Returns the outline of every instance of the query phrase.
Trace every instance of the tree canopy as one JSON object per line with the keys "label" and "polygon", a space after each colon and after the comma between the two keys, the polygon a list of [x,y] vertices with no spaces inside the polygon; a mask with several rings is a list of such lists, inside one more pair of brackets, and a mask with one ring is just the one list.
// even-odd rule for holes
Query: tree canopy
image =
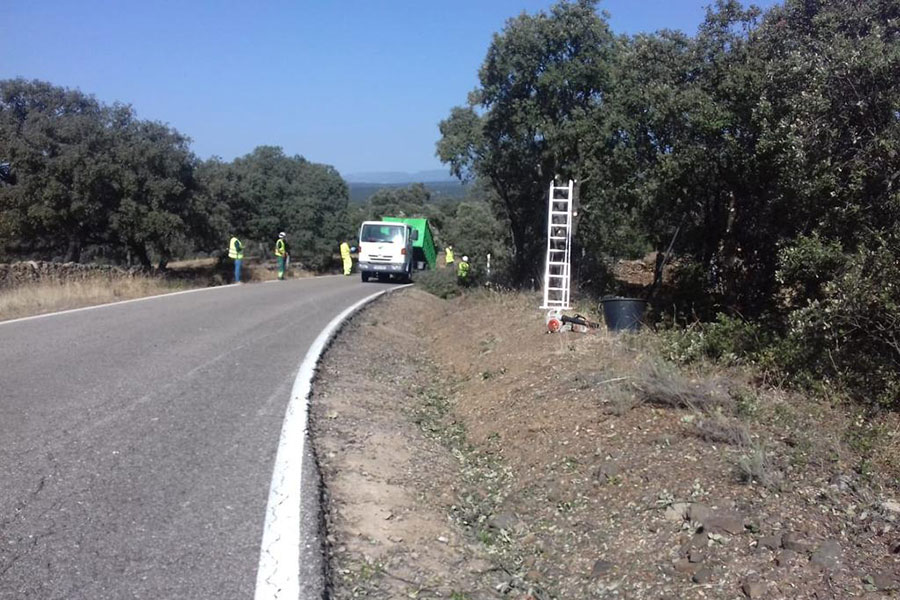
{"label": "tree canopy", "polygon": [[201,162],[190,150],[190,139],[166,124],[138,119],[130,105],[105,105],[81,91],[57,87],[43,81],[0,80],[0,163],[4,163],[4,182],[0,187],[0,255],[76,261],[91,257],[121,263],[164,266],[171,258],[224,249],[231,231],[267,243],[283,230],[288,232],[294,257],[312,269],[326,268],[337,242],[348,234],[348,188],[334,167],[312,163],[299,156],[287,157],[279,147],[262,146],[247,155],[227,163],[215,158]]}
{"label": "tree canopy", "polygon": [[[770,320],[785,334],[797,335],[798,363],[816,364],[835,377],[865,379],[900,368],[900,297],[895,283],[900,239],[900,162],[900,4],[891,0],[787,0],[763,13],[733,0],[716,0],[695,36],[672,31],[615,37],[594,0],[560,2],[548,11],[509,20],[492,41],[479,72],[479,86],[441,122],[437,154],[459,178],[481,177],[493,186],[495,215],[510,229],[514,280],[525,281],[541,267],[547,186],[554,177],[579,179],[582,210],[576,240],[581,270],[598,270],[611,259],[665,248],[678,230],[677,252],[694,268],[697,302],[702,296],[710,318],[721,311]],[[851,367],[827,360],[862,351],[881,357],[854,376]],[[898,393],[900,384],[885,375],[874,387],[878,394]],[[604,289],[615,291],[608,278]]]}

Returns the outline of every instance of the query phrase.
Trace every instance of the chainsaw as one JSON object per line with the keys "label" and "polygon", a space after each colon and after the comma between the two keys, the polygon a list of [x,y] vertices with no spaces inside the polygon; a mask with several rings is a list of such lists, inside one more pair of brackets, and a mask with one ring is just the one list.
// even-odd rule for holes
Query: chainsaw
{"label": "chainsaw", "polygon": [[596,329],[600,327],[599,323],[591,321],[581,315],[576,315],[572,317],[555,312],[555,314],[548,314],[547,325],[549,333],[555,333],[561,331],[572,331],[584,333],[591,329]]}

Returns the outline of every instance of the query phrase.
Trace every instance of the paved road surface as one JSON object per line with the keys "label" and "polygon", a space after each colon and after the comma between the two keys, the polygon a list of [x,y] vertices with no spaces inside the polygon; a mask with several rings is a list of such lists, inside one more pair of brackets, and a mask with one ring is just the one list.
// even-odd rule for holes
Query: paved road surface
{"label": "paved road surface", "polygon": [[[331,277],[215,289],[0,325],[0,598],[82,599],[167,598],[248,598],[253,596],[267,496],[282,421],[298,365],[315,336],[340,310],[387,286],[359,283],[357,278]],[[309,591],[321,573],[320,558],[314,543],[300,557]]]}

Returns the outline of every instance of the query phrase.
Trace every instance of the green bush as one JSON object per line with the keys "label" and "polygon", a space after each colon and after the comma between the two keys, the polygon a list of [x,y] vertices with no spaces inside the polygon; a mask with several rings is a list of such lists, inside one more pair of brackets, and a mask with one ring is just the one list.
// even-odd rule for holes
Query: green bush
{"label": "green bush", "polygon": [[857,399],[891,408],[900,408],[900,286],[900,263],[896,252],[886,244],[878,248],[861,250],[849,257],[846,270],[823,287],[823,297],[812,301],[789,315],[790,328],[774,356],[786,372],[794,374],[796,380],[806,383],[817,379],[838,384]]}
{"label": "green bush", "polygon": [[447,268],[422,271],[414,274],[413,279],[414,283],[427,292],[444,299],[450,298],[459,294],[460,290],[454,269]]}
{"label": "green bush", "polygon": [[797,237],[791,245],[784,248],[779,252],[779,267],[775,277],[782,289],[784,302],[794,306],[799,302],[822,298],[824,285],[833,278],[846,264],[846,257],[839,242],[823,239],[818,235]]}
{"label": "green bush", "polygon": [[686,329],[670,329],[662,334],[669,360],[686,363],[708,360],[728,365],[757,362],[761,358],[764,351],[772,342],[772,337],[760,324],[719,313],[715,321],[708,323],[698,323]]}

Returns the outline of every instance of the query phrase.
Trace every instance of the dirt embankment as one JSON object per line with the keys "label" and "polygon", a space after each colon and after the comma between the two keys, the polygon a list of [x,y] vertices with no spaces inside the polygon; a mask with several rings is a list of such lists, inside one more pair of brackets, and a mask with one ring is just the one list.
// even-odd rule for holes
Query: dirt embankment
{"label": "dirt embankment", "polygon": [[674,369],[659,358],[659,341],[653,335],[545,334],[536,299],[518,295],[471,294],[446,303],[415,289],[391,295],[354,319],[326,355],[312,403],[312,432],[327,491],[326,515],[334,598],[574,599],[589,598],[875,598],[900,588],[900,510],[895,478],[896,421],[889,419],[873,424],[846,410],[797,396],[754,378],[754,373]]}

